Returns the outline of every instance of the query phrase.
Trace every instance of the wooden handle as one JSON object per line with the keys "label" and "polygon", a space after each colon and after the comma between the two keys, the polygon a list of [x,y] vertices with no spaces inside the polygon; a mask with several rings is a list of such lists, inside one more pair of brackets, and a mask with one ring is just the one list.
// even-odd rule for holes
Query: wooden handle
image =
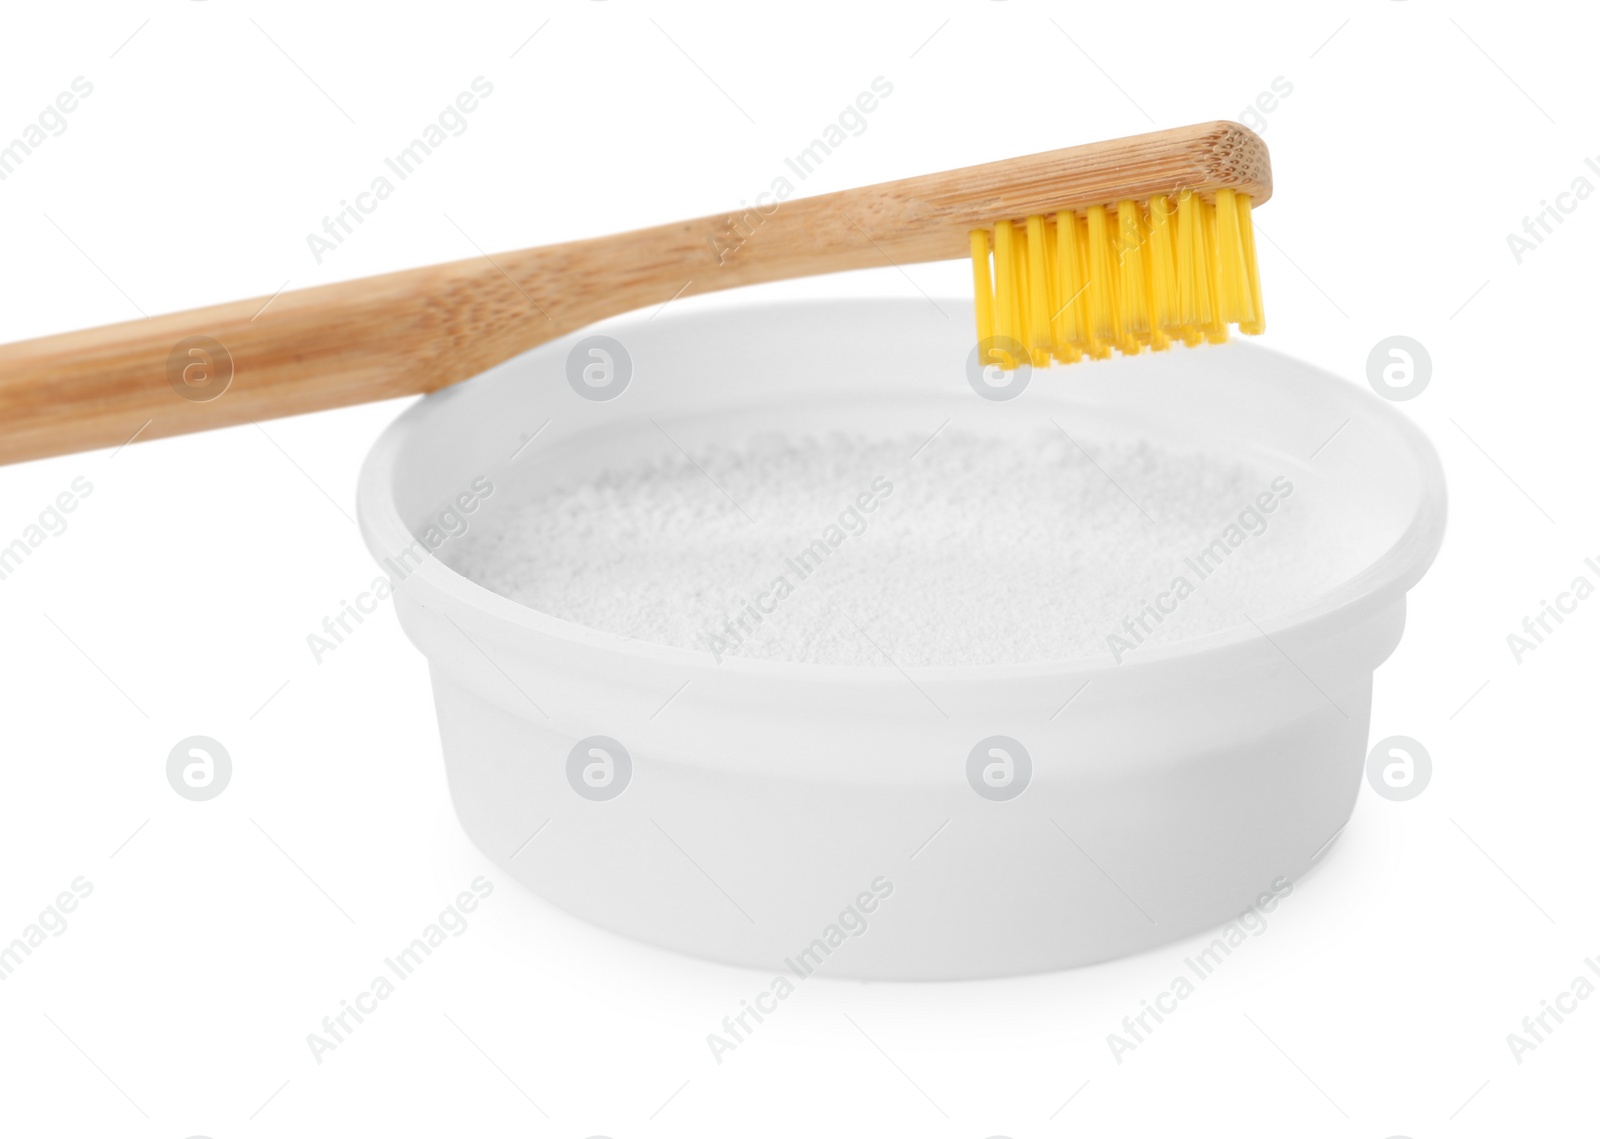
{"label": "wooden handle", "polygon": [[528,349],[608,316],[694,294],[750,284],[844,270],[965,257],[969,231],[1003,220],[1191,189],[1205,194],[1227,185],[1264,202],[1272,191],[1265,146],[1253,132],[1235,123],[1217,121],[809,198],[761,201],[744,211],[594,239],[473,259],[0,346],[0,464],[434,390],[469,377]]}

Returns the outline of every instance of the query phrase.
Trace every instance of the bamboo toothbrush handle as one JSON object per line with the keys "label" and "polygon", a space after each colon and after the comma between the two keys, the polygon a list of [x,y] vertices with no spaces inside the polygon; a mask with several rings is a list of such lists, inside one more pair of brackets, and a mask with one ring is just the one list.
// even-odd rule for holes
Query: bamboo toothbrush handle
{"label": "bamboo toothbrush handle", "polygon": [[1254,133],[1235,123],[1213,122],[808,198],[785,200],[766,194],[740,212],[594,239],[456,262],[0,346],[0,464],[429,391],[460,381],[530,348],[603,318],[691,294],[828,272],[965,257],[969,231],[1001,220],[1131,198],[1231,187],[1265,201],[1271,189],[1265,146]]}

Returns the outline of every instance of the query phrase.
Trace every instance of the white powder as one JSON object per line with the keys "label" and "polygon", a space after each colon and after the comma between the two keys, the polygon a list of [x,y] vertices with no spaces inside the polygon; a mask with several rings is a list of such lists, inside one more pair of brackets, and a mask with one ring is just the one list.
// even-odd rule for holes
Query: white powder
{"label": "white powder", "polygon": [[1134,661],[1145,648],[1263,619],[1310,601],[1353,570],[1326,560],[1322,551],[1353,549],[1287,472],[1143,443],[1080,445],[1047,428],[1035,439],[996,439],[945,431],[917,453],[923,438],[759,437],[742,446],[658,460],[514,499],[441,553],[451,567],[495,592],[556,617],[636,639],[734,657],[901,667],[1028,662],[1106,654]]}

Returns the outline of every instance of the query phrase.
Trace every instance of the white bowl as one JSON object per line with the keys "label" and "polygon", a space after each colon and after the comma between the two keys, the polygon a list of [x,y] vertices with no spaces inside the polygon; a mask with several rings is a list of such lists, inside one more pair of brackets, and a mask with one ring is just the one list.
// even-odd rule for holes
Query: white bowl
{"label": "white bowl", "polygon": [[[631,382],[614,400],[587,399],[568,378],[568,354],[592,329],[541,348],[416,403],[377,441],[360,476],[359,515],[366,543],[395,580],[399,619],[430,662],[449,786],[466,834],[508,873],[556,905],[610,930],[695,955],[784,974],[894,979],[974,978],[1055,969],[1121,956],[1227,921],[1304,871],[1347,821],[1363,774],[1373,671],[1399,643],[1407,589],[1419,580],[1441,543],[1446,503],[1439,459],[1419,430],[1374,395],[1304,364],[1242,342],[1037,372],[1019,399],[985,400],[969,384],[971,305],[958,301],[860,300],[774,304],[632,320],[603,328],[631,357]],[[939,424],[1002,435],[1048,423],[1052,415],[1081,442],[1138,436],[1223,448],[1291,478],[1302,494],[1359,523],[1361,538],[1334,551],[1354,568],[1340,583],[1292,612],[1252,614],[1254,623],[1131,654],[1002,666],[917,668],[818,665],[742,659],[626,639],[544,615],[486,590],[419,551],[446,530],[492,524],[492,508],[520,489],[763,429],[840,426],[929,434]],[[969,778],[969,752],[993,735],[1022,742],[1033,768],[1016,798],[987,798]]]}

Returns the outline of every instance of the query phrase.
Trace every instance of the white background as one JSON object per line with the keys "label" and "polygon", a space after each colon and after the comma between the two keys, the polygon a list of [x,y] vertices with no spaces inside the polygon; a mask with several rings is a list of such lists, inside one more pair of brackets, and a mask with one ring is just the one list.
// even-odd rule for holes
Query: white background
{"label": "white background", "polygon": [[[375,573],[350,518],[357,465],[400,401],[0,469],[0,540],[9,542],[79,475],[94,492],[0,589],[5,794],[0,803],[0,940],[10,940],[80,874],[95,892],[0,988],[0,1130],[21,1135],[231,1136],[470,1133],[534,1135],[1201,1133],[1370,1137],[1567,1133],[1592,1113],[1600,999],[1589,1000],[1519,1066],[1504,1039],[1600,955],[1592,696],[1600,601],[1590,601],[1519,666],[1504,639],[1600,553],[1593,507],[1594,273],[1600,202],[1591,198],[1519,266],[1505,238],[1600,156],[1593,63],[1596,22],[1586,8],[1389,2],[1277,5],[861,4],[290,4],[141,0],[130,4],[8,5],[0,29],[0,140],[9,140],[80,74],[94,91],[0,188],[0,342],[367,274],[707,214],[753,197],[877,75],[895,91],[803,189],[824,191],[1210,118],[1235,117],[1280,75],[1294,90],[1265,120],[1277,191],[1259,216],[1270,344],[1362,383],[1371,346],[1397,332],[1428,346],[1432,386],[1401,408],[1432,436],[1448,469],[1453,518],[1442,556],[1413,595],[1405,641],[1378,673],[1372,736],[1411,735],[1433,753],[1433,783],[1410,803],[1363,793],[1345,836],[1248,944],[1119,1066],[1104,1038],[1170,982],[1200,938],[1059,976],[933,986],[816,981],[717,1066],[704,1037],[769,979],[627,943],[566,917],[507,881],[465,840],[447,804],[425,666],[386,610],[318,666],[304,639]],[[319,1067],[306,1038],[479,873],[499,885],[456,938]],[[318,266],[304,238],[478,75],[495,91],[422,170]],[[946,264],[795,283],[767,295],[966,293],[967,267]],[[233,783],[209,804],[179,799],[163,775],[168,749],[197,732],[220,739],[235,759]]]}

